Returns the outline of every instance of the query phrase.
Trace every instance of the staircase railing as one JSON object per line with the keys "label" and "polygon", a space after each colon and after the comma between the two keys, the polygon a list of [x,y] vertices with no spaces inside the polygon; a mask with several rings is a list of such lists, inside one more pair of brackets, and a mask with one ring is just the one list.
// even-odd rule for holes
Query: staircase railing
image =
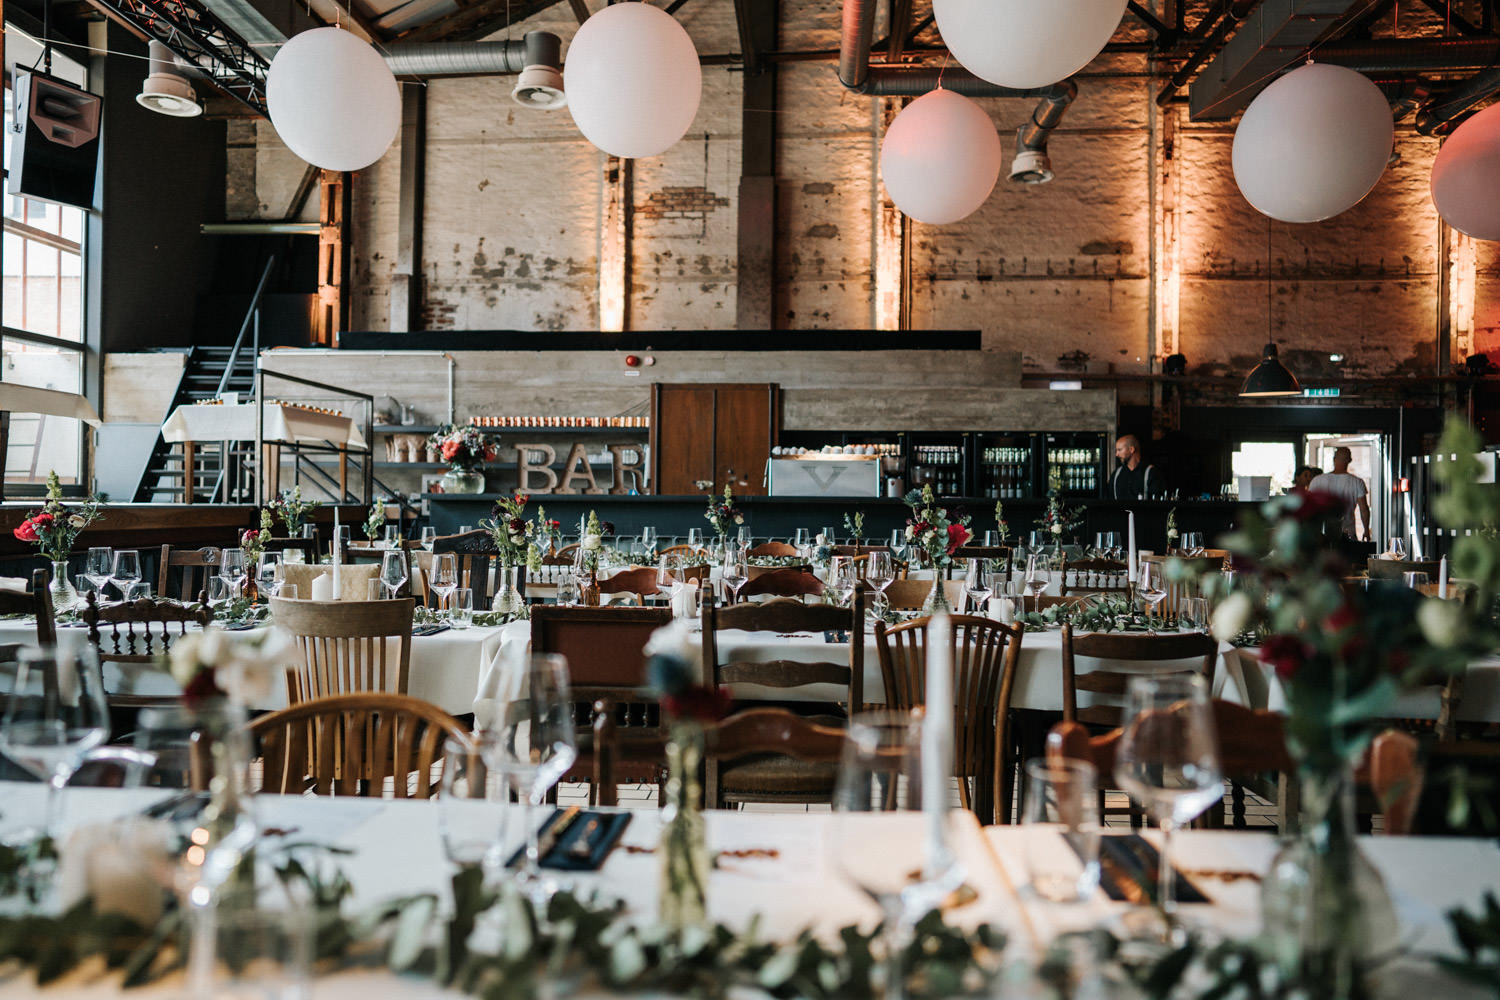
{"label": "staircase railing", "polygon": [[218,390],[221,395],[226,389],[232,373],[236,366],[247,332],[253,328],[257,348],[259,336],[259,304],[276,259],[274,253],[268,259],[256,287],[228,359]]}

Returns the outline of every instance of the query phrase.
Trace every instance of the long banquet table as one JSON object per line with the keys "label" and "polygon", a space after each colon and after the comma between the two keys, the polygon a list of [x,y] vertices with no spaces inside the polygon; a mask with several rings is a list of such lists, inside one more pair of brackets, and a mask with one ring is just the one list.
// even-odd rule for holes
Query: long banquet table
{"label": "long banquet table", "polygon": [[[874,925],[876,908],[839,876],[833,860],[849,843],[838,839],[828,814],[776,814],[710,811],[706,815],[710,847],[716,851],[757,848],[775,850],[776,857],[729,858],[711,872],[708,896],[711,918],[741,929],[760,914],[764,938],[788,939],[805,926],[830,939],[844,924]],[[263,829],[296,830],[295,841],[336,845],[352,852],[338,861],[355,886],[348,913],[404,893],[434,891],[448,904],[449,865],[442,854],[438,802],[259,796],[255,806]],[[1456,950],[1443,915],[1452,906],[1477,907],[1486,891],[1500,891],[1500,846],[1493,841],[1415,838],[1363,838],[1363,846],[1387,880],[1410,952],[1390,970],[1382,995],[1397,996],[1416,988],[1453,1000],[1487,995],[1445,979],[1416,955]],[[1008,957],[1029,964],[1058,932],[1109,923],[1126,908],[1103,898],[1072,906],[1038,902],[1024,885],[1023,838],[1057,834],[1015,827],[980,828],[968,812],[954,811],[949,818],[950,841],[978,898],[947,917],[955,926],[997,925],[1009,934]],[[1232,934],[1252,934],[1258,925],[1256,880],[1277,846],[1269,834],[1186,832],[1176,840],[1178,867],[1195,878],[1212,903],[1182,906],[1187,923]],[[656,856],[615,849],[599,872],[577,875],[576,888],[622,899],[645,921],[654,915],[659,874]],[[366,968],[319,977],[313,995],[328,1000],[378,995],[397,998],[447,996],[428,981]],[[64,823],[109,822],[134,813],[166,792],[69,789]],[[921,817],[861,816],[856,840],[889,852],[894,864],[919,854]],[[117,994],[119,979],[96,972],[71,976],[53,987],[39,990],[29,976],[0,977],[7,998],[108,997]],[[36,817],[43,791],[39,785],[2,784],[7,824]],[[661,813],[650,809],[634,812],[622,844],[651,848],[657,841]],[[474,801],[463,807],[491,813],[509,843],[519,843],[518,806]],[[177,983],[167,982],[136,993],[147,1000],[172,995]],[[1208,877],[1206,870],[1237,877]]]}

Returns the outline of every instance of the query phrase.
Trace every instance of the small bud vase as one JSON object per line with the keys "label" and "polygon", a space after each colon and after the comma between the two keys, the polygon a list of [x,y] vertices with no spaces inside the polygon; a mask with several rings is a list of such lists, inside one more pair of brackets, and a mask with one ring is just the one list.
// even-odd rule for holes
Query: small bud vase
{"label": "small bud vase", "polygon": [[704,750],[704,735],[700,726],[689,724],[673,725],[666,749],[668,769],[661,837],[658,847],[661,876],[658,914],[663,925],[676,931],[707,922],[707,887],[711,864],[707,843],[705,821],[700,808],[701,788],[698,774]]}

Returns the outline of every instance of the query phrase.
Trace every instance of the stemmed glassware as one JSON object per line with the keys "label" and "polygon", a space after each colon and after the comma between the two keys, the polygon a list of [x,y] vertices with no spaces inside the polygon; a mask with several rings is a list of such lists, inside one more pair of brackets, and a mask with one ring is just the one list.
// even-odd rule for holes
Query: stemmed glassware
{"label": "stemmed glassware", "polygon": [[239,548],[223,549],[221,555],[220,573],[229,583],[234,597],[240,596],[242,587],[247,573],[244,550]]}
{"label": "stemmed glassware", "polygon": [[111,581],[113,566],[113,550],[109,547],[90,547],[87,554],[84,575],[97,593],[101,604],[104,600],[104,587]]}
{"label": "stemmed glassware", "polygon": [[812,543],[812,539],[807,528],[796,528],[794,534],[792,543],[801,557],[806,558],[810,547]]}
{"label": "stemmed glassware", "polygon": [[1153,634],[1157,631],[1156,624],[1157,609],[1166,596],[1165,584],[1162,578],[1162,570],[1159,564],[1143,560],[1138,568],[1136,592],[1148,606],[1148,631]]}
{"label": "stemmed glassware", "polygon": [[655,560],[658,543],[657,530],[652,526],[644,526],[641,531],[640,540],[644,556],[649,560]]}
{"label": "stemmed glassware", "polygon": [[281,553],[273,552],[262,552],[259,557],[256,578],[258,589],[263,596],[278,596],[284,582],[284,577],[281,566]]}
{"label": "stemmed glassware", "polygon": [[882,616],[888,608],[889,602],[885,592],[895,578],[894,566],[890,552],[877,549],[869,552],[865,573],[865,581],[876,589],[876,595],[871,603],[871,609]]}
{"label": "stemmed glassware", "polygon": [[849,557],[834,557],[830,564],[828,584],[833,590],[840,606],[847,607],[858,585],[858,569],[853,559]]}
{"label": "stemmed glassware", "polygon": [[1158,861],[1157,904],[1166,927],[1160,936],[1154,927],[1150,935],[1175,943],[1183,933],[1174,920],[1176,909],[1171,862],[1172,831],[1200,814],[1223,796],[1223,778],[1207,683],[1203,677],[1194,673],[1132,676],[1126,690],[1125,724],[1116,751],[1114,775],[1120,787],[1130,794],[1161,827],[1162,840]]}
{"label": "stemmed glassware", "polygon": [[1191,557],[1201,556],[1204,549],[1202,532],[1184,532],[1182,536],[1181,551],[1184,556]]}
{"label": "stemmed glassware", "polygon": [[721,580],[732,596],[731,603],[738,603],[740,591],[748,580],[748,569],[744,546],[731,543],[726,551],[721,569]]}
{"label": "stemmed glassware", "polygon": [[42,833],[51,837],[56,833],[61,791],[90,750],[104,743],[109,733],[109,718],[97,654],[91,645],[82,644],[75,647],[24,647],[17,652],[15,662],[0,664],[0,693],[4,699],[4,714],[0,721],[0,752],[49,784]]}
{"label": "stemmed glassware", "polygon": [[991,561],[983,558],[969,558],[966,562],[965,588],[969,597],[972,614],[982,615],[986,613],[989,600],[993,592]]}
{"label": "stemmed glassware", "polygon": [[406,553],[397,549],[385,552],[382,557],[380,580],[385,596],[393,601],[409,577]]}
{"label": "stemmed glassware", "polygon": [[1390,543],[1390,550],[1392,555],[1395,560],[1405,560],[1404,540],[1398,536],[1392,536]]}
{"label": "stemmed glassware", "polygon": [[456,553],[442,553],[434,555],[430,589],[438,595],[440,612],[448,607],[449,597],[457,586],[459,581],[456,557]]}
{"label": "stemmed glassware", "polygon": [[543,903],[558,888],[541,875],[535,807],[541,805],[549,789],[574,765],[577,755],[567,659],[557,654],[534,654],[528,663],[526,692],[507,704],[492,752],[496,758],[485,763],[503,773],[522,803],[526,844],[523,865],[517,877],[535,903]]}
{"label": "stemmed glassware", "polygon": [[1028,593],[1032,595],[1035,611],[1040,612],[1039,598],[1046,590],[1050,582],[1050,572],[1043,560],[1034,551],[1028,557],[1025,581],[1025,586]]}
{"label": "stemmed glassware", "polygon": [[435,527],[427,526],[422,528],[420,542],[423,549],[431,553],[437,534]]}
{"label": "stemmed glassware", "polygon": [[689,528],[687,535],[687,544],[695,550],[703,548],[703,530],[699,528]]}
{"label": "stemmed glassware", "polygon": [[123,599],[129,599],[133,589],[142,577],[138,552],[134,550],[119,550],[114,552],[110,580],[120,592]]}

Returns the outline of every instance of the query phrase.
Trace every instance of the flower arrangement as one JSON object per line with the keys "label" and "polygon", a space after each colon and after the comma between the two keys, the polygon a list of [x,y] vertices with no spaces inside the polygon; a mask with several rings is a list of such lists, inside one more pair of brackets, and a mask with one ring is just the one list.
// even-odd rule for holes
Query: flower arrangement
{"label": "flower arrangement", "polygon": [[183,689],[184,700],[191,708],[209,699],[225,699],[241,705],[263,704],[283,681],[286,671],[297,666],[298,660],[294,644],[276,629],[257,630],[231,635],[216,627],[209,627],[201,632],[183,635],[174,642],[168,656],[170,673]]}
{"label": "flower arrangement", "polygon": [[995,508],[995,517],[997,525],[997,534],[1002,546],[1007,545],[1010,537],[1010,529],[1003,510],[1003,502],[997,501]]}
{"label": "flower arrangement", "polygon": [[546,552],[555,552],[561,539],[561,523],[557,520],[549,520],[546,516],[545,507],[538,505],[536,518],[533,523],[533,534],[537,548]]}
{"label": "flower arrangement", "polygon": [[55,471],[49,471],[46,500],[41,510],[31,513],[13,532],[14,537],[25,542],[36,544],[42,556],[53,563],[66,560],[79,533],[86,527],[101,517],[104,505],[97,496],[91,495],[80,505],[70,506],[63,503],[60,479]]}
{"label": "flower arrangement", "polygon": [[525,520],[525,509],[530,497],[522,492],[510,497],[502,497],[493,506],[490,519],[480,521],[480,527],[488,532],[494,542],[501,565],[507,567],[525,565],[534,572],[541,567],[541,554],[533,540],[536,529],[532,523]]}
{"label": "flower arrangement", "polygon": [[848,535],[854,540],[854,544],[859,544],[858,540],[864,537],[864,514],[860,510],[852,513],[844,513],[843,524]]}
{"label": "flower arrangement", "polygon": [[289,537],[298,537],[307,516],[323,505],[320,501],[303,501],[299,485],[289,490],[283,490],[267,505],[286,528]]}
{"label": "flower arrangement", "polygon": [[242,532],[240,538],[240,545],[244,552],[247,570],[253,575],[265,550],[265,542],[270,536],[269,515],[262,510],[262,527],[246,529]]}
{"label": "flower arrangement", "polygon": [[442,461],[447,462],[452,472],[470,472],[478,470],[487,462],[495,459],[499,441],[497,436],[471,425],[446,424],[429,437],[429,443],[439,451]]}
{"label": "flower arrangement", "polygon": [[1166,523],[1166,532],[1167,548],[1170,550],[1176,548],[1177,541],[1180,536],[1176,521],[1176,508],[1174,507],[1168,512]]}
{"label": "flower arrangement", "polygon": [[914,545],[925,553],[934,568],[942,568],[951,564],[954,553],[973,537],[967,526],[970,519],[968,515],[953,517],[947,509],[936,506],[934,493],[930,484],[925,484],[920,491],[912,490],[904,498],[904,503],[913,511],[905,530],[905,537],[909,545]]}
{"label": "flower arrangement", "polygon": [[722,538],[727,537],[736,527],[744,524],[743,512],[734,507],[731,485],[726,482],[722,499],[717,498],[710,492],[705,517],[717,535]]}
{"label": "flower arrangement", "polygon": [[598,572],[605,533],[595,511],[591,510],[582,524],[577,564],[592,577]]}
{"label": "flower arrangement", "polygon": [[386,506],[383,500],[373,499],[363,526],[365,536],[373,544],[381,539],[386,518]]}
{"label": "flower arrangement", "polygon": [[810,560],[819,567],[827,567],[831,561],[834,551],[832,541],[820,532],[815,537],[810,553]]}
{"label": "flower arrangement", "polygon": [[1084,507],[1066,505],[1063,500],[1062,471],[1061,466],[1055,464],[1049,469],[1048,478],[1047,504],[1042,517],[1037,523],[1037,527],[1051,536],[1054,541],[1060,544],[1064,533],[1076,529],[1082,522],[1085,511]]}

